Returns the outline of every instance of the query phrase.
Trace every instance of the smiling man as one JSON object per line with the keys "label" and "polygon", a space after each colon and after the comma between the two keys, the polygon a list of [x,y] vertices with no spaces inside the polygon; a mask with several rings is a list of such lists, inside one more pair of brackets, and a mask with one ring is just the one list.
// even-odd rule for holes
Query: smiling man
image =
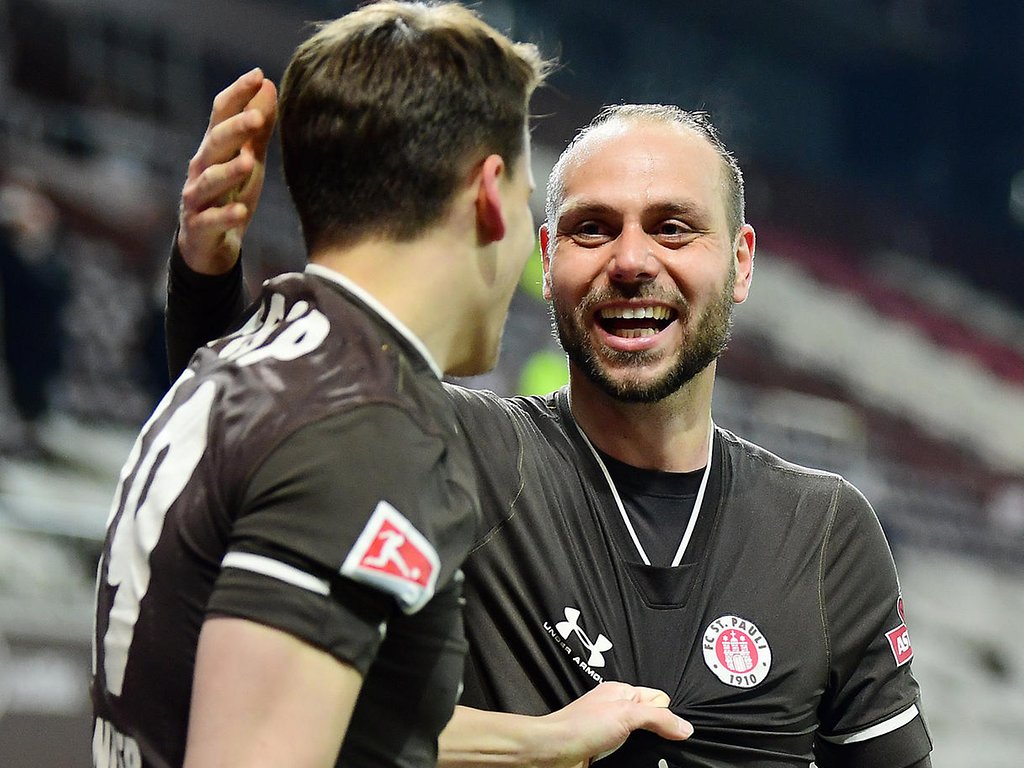
{"label": "smiling man", "polygon": [[[670,106],[609,107],[575,138],[551,172],[542,237],[545,283],[555,327],[569,358],[570,385],[545,397],[513,398],[448,386],[479,476],[484,526],[465,565],[469,653],[462,704],[440,740],[442,765],[574,765],[560,749],[610,702],[593,699],[602,681],[617,680],[667,690],[671,709],[694,725],[690,739],[673,741],[639,730],[596,765],[659,768],[791,767],[926,768],[931,747],[910,665],[912,656],[894,564],[876,516],[863,496],[842,477],[789,463],[713,424],[711,410],[717,358],[727,345],[732,308],[746,299],[753,274],[754,230],[745,222],[741,171],[704,116]],[[179,283],[169,289],[170,336],[174,349],[187,349],[214,332],[226,291],[228,308],[240,312],[243,292],[237,269],[198,292]],[[190,261],[206,264],[207,254],[191,253]]]}
{"label": "smiling man", "polygon": [[[700,121],[689,115],[674,123],[671,109],[636,106],[608,112],[564,154],[552,172],[547,203],[547,222],[541,232],[546,271],[545,296],[551,300],[557,333],[582,386],[591,382],[616,400],[654,403],[673,395],[702,371],[713,373],[712,363],[726,348],[733,304],[744,300],[749,284],[754,248],[754,230],[741,221],[741,201],[727,206],[715,205],[732,184],[723,184],[723,159],[698,131]],[[656,252],[681,255],[658,268]],[[716,279],[720,287],[701,298],[697,292]],[[722,260],[722,254],[730,253],[736,239],[736,261]],[[693,161],[685,165],[678,161],[681,148]],[[571,293],[581,287],[588,289],[582,296]],[[656,279],[655,271],[664,271],[666,279]],[[716,268],[725,265],[726,274],[716,274]],[[679,125],[691,129],[681,134]]]}

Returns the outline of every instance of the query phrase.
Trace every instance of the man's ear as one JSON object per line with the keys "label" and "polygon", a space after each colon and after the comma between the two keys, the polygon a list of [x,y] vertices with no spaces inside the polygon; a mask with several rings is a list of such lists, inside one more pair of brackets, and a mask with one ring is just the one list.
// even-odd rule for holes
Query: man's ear
{"label": "man's ear", "polygon": [[506,225],[499,183],[505,172],[505,163],[500,155],[492,154],[485,159],[480,167],[477,178],[476,218],[477,222],[477,234],[480,245],[486,245],[503,239],[506,231]]}
{"label": "man's ear", "polygon": [[546,222],[539,227],[539,237],[540,251],[542,260],[543,278],[542,287],[545,300],[551,300],[550,271],[550,257],[549,252],[550,234]]}
{"label": "man's ear", "polygon": [[748,224],[743,224],[738,233],[734,245],[734,263],[736,270],[736,277],[733,288],[733,302],[739,304],[746,300],[748,295],[752,278],[755,247],[755,234],[753,228]]}

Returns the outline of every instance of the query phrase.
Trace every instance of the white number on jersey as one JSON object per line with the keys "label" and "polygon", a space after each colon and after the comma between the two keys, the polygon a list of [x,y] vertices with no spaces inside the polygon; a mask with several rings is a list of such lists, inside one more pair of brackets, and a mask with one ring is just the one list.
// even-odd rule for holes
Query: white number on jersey
{"label": "white number on jersey", "polygon": [[159,539],[167,512],[189,481],[205,450],[208,440],[208,421],[216,389],[214,382],[206,381],[171,413],[165,424],[157,431],[143,456],[142,447],[156,423],[167,410],[179,388],[195,376],[191,371],[186,371],[164,398],[140,434],[124,467],[107,526],[112,525],[119,508],[123,509],[110,538],[110,548],[107,557],[107,583],[117,589],[109,613],[109,624],[103,640],[105,656],[104,672],[107,690],[116,695],[121,695],[127,660],[141,601],[148,589],[151,576],[149,558]]}
{"label": "white number on jersey", "polygon": [[[151,573],[149,559],[160,538],[166,514],[188,483],[206,448],[208,440],[208,422],[216,391],[213,381],[205,381],[160,424],[181,387],[196,376],[188,369],[175,383],[144,426],[123,469],[107,523],[110,530],[120,510],[115,529],[111,530],[109,553],[105,558],[107,583],[116,589],[103,641],[105,684],[112,694],[121,695],[130,647],[142,600],[149,587]],[[324,315],[304,301],[296,302],[285,317],[283,295],[273,294],[265,311],[257,314],[221,349],[219,356],[243,367],[267,359],[291,361],[317,349],[327,336],[331,325]],[[143,456],[142,450],[152,434],[152,441]],[[93,669],[96,673],[97,661],[94,652]],[[101,560],[99,574],[104,573]]]}

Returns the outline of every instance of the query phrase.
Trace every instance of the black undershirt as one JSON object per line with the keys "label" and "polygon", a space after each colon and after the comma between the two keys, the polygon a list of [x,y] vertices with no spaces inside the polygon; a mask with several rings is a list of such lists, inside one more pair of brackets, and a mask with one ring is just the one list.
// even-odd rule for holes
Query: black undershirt
{"label": "black undershirt", "polygon": [[[687,472],[674,472],[634,467],[597,450],[614,483],[633,528],[652,565],[665,567],[672,564],[689,521],[704,473],[705,468]],[[697,546],[700,531],[706,533],[706,526],[701,526],[712,516],[701,515],[681,564],[693,563],[701,547]],[[702,506],[705,511],[709,508],[708,489]]]}

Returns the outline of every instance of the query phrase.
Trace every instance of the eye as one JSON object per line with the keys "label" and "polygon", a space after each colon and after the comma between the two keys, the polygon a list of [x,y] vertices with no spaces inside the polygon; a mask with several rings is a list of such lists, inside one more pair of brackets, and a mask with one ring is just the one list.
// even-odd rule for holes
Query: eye
{"label": "eye", "polygon": [[613,236],[609,228],[601,222],[596,220],[587,220],[574,225],[568,234],[577,244],[588,246],[594,246],[602,244],[609,241]]}
{"label": "eye", "polygon": [[678,236],[692,233],[690,229],[680,222],[673,220],[661,222],[658,228],[658,234],[665,236]]}
{"label": "eye", "polygon": [[659,223],[652,234],[664,245],[669,246],[678,246],[685,245],[699,233],[687,225],[675,219],[669,219]]}

